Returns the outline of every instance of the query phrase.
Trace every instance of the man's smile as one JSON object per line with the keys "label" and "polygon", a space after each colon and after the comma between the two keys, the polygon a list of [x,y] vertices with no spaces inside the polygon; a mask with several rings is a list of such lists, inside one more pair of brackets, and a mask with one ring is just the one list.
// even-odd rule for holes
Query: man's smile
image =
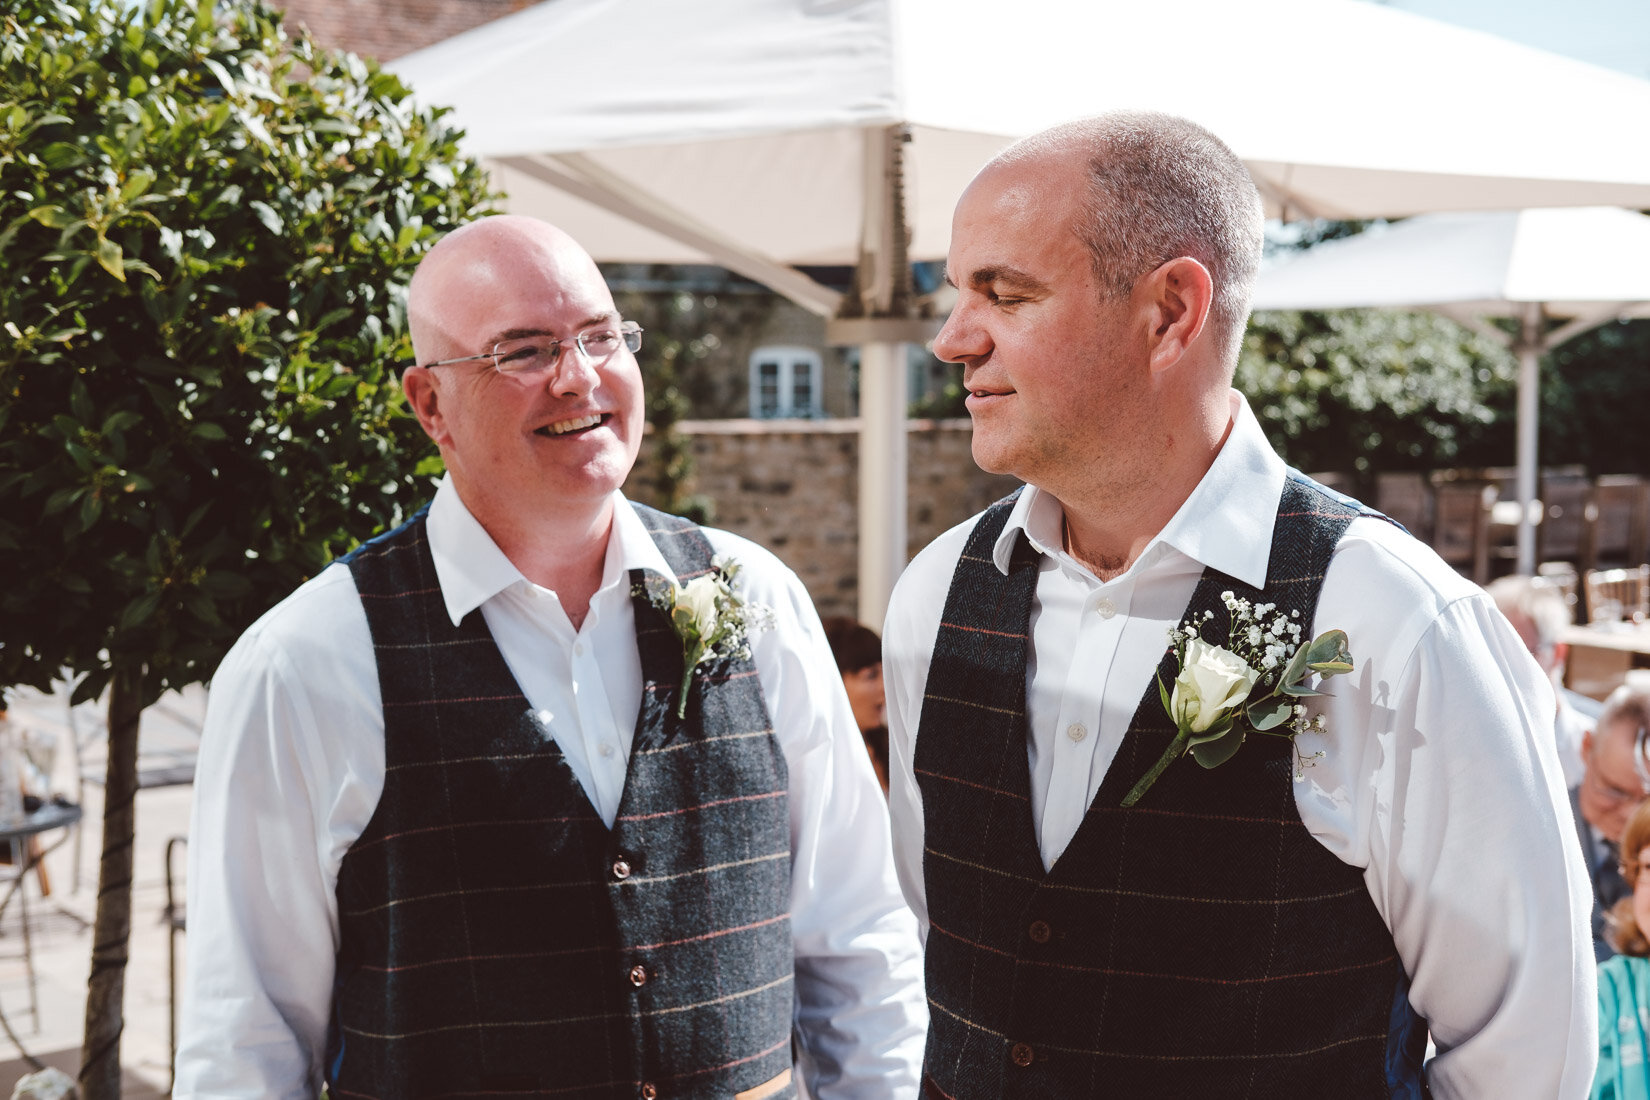
{"label": "man's smile", "polygon": [[548,437],[561,436],[584,431],[601,424],[609,419],[610,414],[591,414],[580,417],[554,422],[536,429],[535,434]]}

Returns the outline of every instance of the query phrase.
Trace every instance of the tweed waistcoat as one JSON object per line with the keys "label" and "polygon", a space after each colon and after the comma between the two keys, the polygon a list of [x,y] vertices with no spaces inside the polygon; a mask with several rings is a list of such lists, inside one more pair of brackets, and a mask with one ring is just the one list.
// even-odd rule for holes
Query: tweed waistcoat
{"label": "tweed waistcoat", "polygon": [[[1070,843],[1049,871],[1043,867],[1031,812],[1026,719],[1026,673],[1038,555],[1021,535],[1007,577],[992,562],[1013,500],[989,508],[975,529],[954,573],[929,675],[914,761],[926,818],[924,869],[931,924],[925,957],[932,1021],[924,1066],[927,1094],[966,1100],[989,1097],[1416,1097],[1425,1095],[1419,1068],[1425,1029],[1407,1001],[1407,984],[1392,940],[1356,869],[1335,858],[1308,833],[1294,804],[1294,748],[1283,738],[1250,735],[1234,757],[1211,771],[1178,759],[1132,809],[1119,804],[1175,735],[1154,683],[1149,684],[1103,783]],[[1182,620],[1216,612],[1201,632],[1210,643],[1224,643],[1230,619],[1219,597],[1224,590],[1311,621],[1330,554],[1356,510],[1293,475],[1283,491],[1264,590],[1209,569],[1200,579]],[[1157,674],[1170,684],[1178,671],[1168,648]]]}
{"label": "tweed waistcoat", "polygon": [[[365,608],[377,657],[385,723],[386,784],[373,816],[342,862],[337,889],[341,935],[326,1072],[333,1098],[511,1095],[581,1098],[730,1097],[788,1071],[793,992],[787,770],[750,659],[702,664],[692,682],[685,721],[676,717],[684,651],[664,616],[639,595],[632,597],[644,686],[622,798],[610,831],[515,682],[478,609],[454,628],[441,598],[422,515],[346,558]],[[711,550],[702,533],[686,521],[634,506],[681,581],[709,570]]]}

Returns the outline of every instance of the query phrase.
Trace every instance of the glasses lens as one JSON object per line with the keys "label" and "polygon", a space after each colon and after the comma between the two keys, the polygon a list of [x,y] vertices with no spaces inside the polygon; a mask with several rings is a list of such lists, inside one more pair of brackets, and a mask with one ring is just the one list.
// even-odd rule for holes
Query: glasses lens
{"label": "glasses lens", "polygon": [[509,374],[535,372],[553,367],[560,353],[559,342],[547,337],[535,337],[497,343],[493,350],[496,368],[501,372]]}
{"label": "glasses lens", "polygon": [[579,343],[586,356],[595,361],[602,361],[614,354],[621,343],[621,337],[617,331],[604,329],[588,331],[580,335]]}

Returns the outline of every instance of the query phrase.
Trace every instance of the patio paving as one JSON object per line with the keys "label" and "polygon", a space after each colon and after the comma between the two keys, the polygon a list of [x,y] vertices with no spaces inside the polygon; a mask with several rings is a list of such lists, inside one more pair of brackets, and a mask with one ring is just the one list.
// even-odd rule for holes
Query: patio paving
{"label": "patio paving", "polygon": [[[79,1064],[96,897],[103,799],[101,784],[77,785],[67,693],[44,694],[23,689],[12,695],[11,721],[57,735],[53,790],[84,805],[78,846],[72,828],[45,835],[44,842],[55,846],[44,860],[53,892],[44,898],[33,872],[25,882],[38,1000],[38,1021],[32,1018],[26,967],[22,955],[22,908],[15,896],[0,915],[0,1007],[23,1049],[43,1062],[73,1075]],[[164,921],[165,889],[164,853],[168,837],[186,835],[192,788],[186,784],[141,789],[137,794],[132,901],[132,931],[125,980],[125,1025],[121,1045],[123,1095],[131,1100],[167,1096],[169,1084],[168,930]],[[173,763],[193,753],[204,705],[204,689],[194,688],[180,694],[170,694],[145,713],[140,735],[143,762]],[[0,1030],[0,1098],[9,1097],[17,1080],[32,1070],[15,1044]],[[104,757],[101,744],[93,743],[83,755],[88,774],[102,775]],[[83,733],[97,713],[89,705],[76,712]],[[0,867],[0,896],[12,885],[8,868]],[[180,903],[184,860],[180,851],[175,862]],[[184,943],[178,938],[180,979]]]}

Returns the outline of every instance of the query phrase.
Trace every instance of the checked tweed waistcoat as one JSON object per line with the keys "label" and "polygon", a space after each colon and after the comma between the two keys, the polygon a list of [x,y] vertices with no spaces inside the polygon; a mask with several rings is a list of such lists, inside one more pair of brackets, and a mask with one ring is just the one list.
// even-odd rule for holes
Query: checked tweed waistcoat
{"label": "checked tweed waistcoat", "polygon": [[[1292,744],[1252,733],[1233,758],[1209,771],[1187,758],[1174,762],[1134,808],[1120,809],[1121,799],[1168,745],[1175,731],[1152,682],[1079,829],[1052,869],[1043,868],[1031,813],[1025,706],[1030,617],[1039,557],[1022,535],[1005,578],[991,556],[1013,498],[985,512],[957,565],[932,660],[914,761],[925,813],[925,879],[931,922],[925,957],[932,1018],[925,1060],[925,1092],[960,1100],[1001,1097],[1302,1098],[1306,1100],[1425,1095],[1419,1069],[1425,1029],[1407,1002],[1407,985],[1394,946],[1357,870],[1336,859],[1307,832],[1294,805]],[[1201,632],[1207,642],[1224,643],[1229,621],[1220,593],[1276,604],[1310,626],[1329,555],[1357,509],[1292,475],[1282,495],[1264,590],[1206,569],[1183,618],[1216,612]],[[1168,649],[1157,673],[1170,685],[1177,671]]]}
{"label": "checked tweed waistcoat", "polygon": [[[640,596],[632,597],[645,687],[622,799],[611,832],[600,819],[553,739],[532,712],[477,610],[454,628],[441,600],[422,515],[346,558],[363,601],[376,650],[385,716],[386,786],[374,816],[342,862],[337,890],[341,937],[326,1073],[333,1098],[513,1095],[583,1098],[727,1097],[774,1079],[789,1069],[793,987],[787,770],[750,660],[706,664],[694,678],[685,722],[675,717],[684,651],[664,617]],[[709,570],[711,551],[701,532],[686,521],[634,506],[668,562],[682,581]]]}

